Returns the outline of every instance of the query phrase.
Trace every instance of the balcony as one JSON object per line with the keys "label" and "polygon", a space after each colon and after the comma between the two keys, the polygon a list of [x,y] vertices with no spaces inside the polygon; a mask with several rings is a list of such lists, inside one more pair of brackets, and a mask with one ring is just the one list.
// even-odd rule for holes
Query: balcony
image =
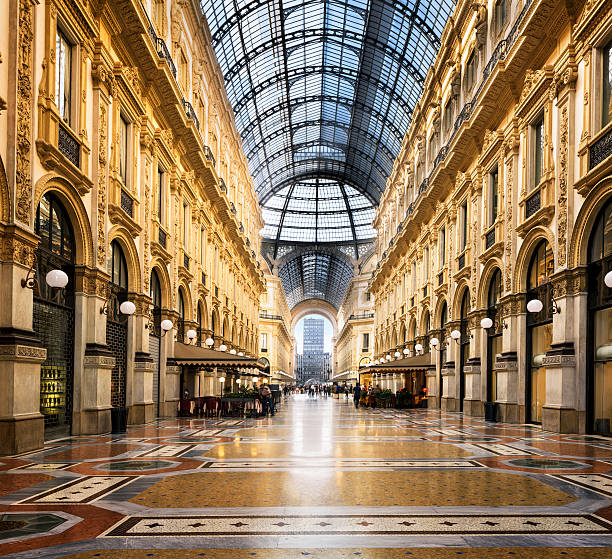
{"label": "balcony", "polygon": [[160,245],[163,249],[167,249],[167,233],[160,228],[158,230],[158,241]]}
{"label": "balcony", "polygon": [[212,151],[210,147],[206,145],[205,145],[203,149],[204,149],[204,153],[206,160],[212,163],[213,167],[216,166],[216,161]]}
{"label": "balcony", "polygon": [[152,39],[155,46],[155,49],[159,57],[165,60],[169,67],[175,79],[177,76],[177,72],[176,67],[172,59],[169,51],[163,39],[159,38],[156,33],[154,28],[151,22],[149,20],[149,33]]}
{"label": "balcony", "polygon": [[527,219],[534,215],[541,207],[541,191],[539,190],[526,200],[525,205],[525,219]]}
{"label": "balcony", "polygon": [[131,218],[133,218],[133,204],[134,202],[132,198],[126,191],[122,189],[121,191],[120,202],[121,209]]}
{"label": "balcony", "polygon": [[62,123],[59,123],[58,134],[58,150],[63,155],[76,167],[80,167],[80,147],[79,143]]}
{"label": "balcony", "polygon": [[496,238],[495,231],[495,227],[493,227],[486,233],[485,238],[485,250],[487,250],[491,248],[495,243]]}
{"label": "balcony", "polygon": [[200,125],[199,120],[191,103],[183,98],[182,101],[183,107],[188,118],[192,120],[199,131]]}
{"label": "balcony", "polygon": [[189,256],[185,253],[183,255],[184,258],[183,261],[184,266],[186,270],[189,270],[190,266],[190,260]]}
{"label": "balcony", "polygon": [[612,155],[612,128],[610,128],[607,133],[606,133],[595,141],[589,148],[589,170],[591,170]]}
{"label": "balcony", "polygon": [[219,182],[220,190],[226,194],[228,193],[228,190],[225,182],[223,178],[219,177]]}

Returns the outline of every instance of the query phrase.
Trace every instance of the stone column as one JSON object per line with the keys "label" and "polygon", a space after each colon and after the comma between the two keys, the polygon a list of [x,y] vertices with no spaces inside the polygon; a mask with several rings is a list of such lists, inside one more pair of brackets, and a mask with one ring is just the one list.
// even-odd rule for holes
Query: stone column
{"label": "stone column", "polygon": [[476,416],[484,416],[484,404],[481,398],[482,375],[481,374],[481,359],[479,350],[482,334],[482,330],[479,325],[480,321],[480,313],[474,313],[469,318],[469,333],[471,337],[469,349],[469,357],[464,367],[465,383],[464,411],[467,415]]}

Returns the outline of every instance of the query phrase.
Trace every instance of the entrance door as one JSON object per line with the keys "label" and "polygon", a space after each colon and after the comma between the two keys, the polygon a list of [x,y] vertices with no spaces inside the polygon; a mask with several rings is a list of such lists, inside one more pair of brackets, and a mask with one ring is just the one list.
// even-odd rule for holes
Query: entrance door
{"label": "entrance door", "polygon": [[469,292],[467,288],[464,292],[461,303],[460,318],[460,330],[461,334],[460,341],[460,356],[459,379],[459,411],[462,412],[464,407],[465,389],[465,366],[469,356],[470,343],[468,317],[469,307]]}
{"label": "entrance door", "polygon": [[153,376],[153,386],[152,395],[156,417],[160,417],[160,399],[159,395],[160,373],[160,337],[150,333],[149,338],[149,352],[154,363]]}

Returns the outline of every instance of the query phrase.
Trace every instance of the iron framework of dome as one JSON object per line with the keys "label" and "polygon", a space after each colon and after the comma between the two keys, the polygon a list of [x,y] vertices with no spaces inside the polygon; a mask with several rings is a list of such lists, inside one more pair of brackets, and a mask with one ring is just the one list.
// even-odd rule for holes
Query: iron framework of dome
{"label": "iron framework of dome", "polygon": [[[444,26],[454,7],[453,0],[424,1],[384,0],[200,0],[212,34],[212,42],[223,76],[265,219],[264,239],[273,245],[272,258],[276,260],[285,245],[297,246],[329,244],[351,246],[352,258],[359,259],[360,245],[376,236],[370,224],[409,125],[412,110],[420,95],[427,71],[435,57]],[[310,263],[293,266],[305,294],[304,278]]]}

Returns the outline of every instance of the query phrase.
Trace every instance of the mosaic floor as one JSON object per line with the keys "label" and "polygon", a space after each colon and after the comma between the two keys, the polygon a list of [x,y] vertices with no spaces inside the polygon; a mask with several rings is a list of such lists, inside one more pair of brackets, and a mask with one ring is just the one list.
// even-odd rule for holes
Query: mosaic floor
{"label": "mosaic floor", "polygon": [[483,419],[430,410],[355,410],[350,401],[294,396],[285,401],[276,417],[262,420],[174,419],[131,428],[122,436],[73,437],[47,443],[43,450],[18,456],[0,458],[0,556],[17,558],[156,558],[277,559],[404,558],[439,559],[456,556],[471,558],[610,558],[612,550],[612,440],[599,437],[548,433],[535,426],[484,423]]}

